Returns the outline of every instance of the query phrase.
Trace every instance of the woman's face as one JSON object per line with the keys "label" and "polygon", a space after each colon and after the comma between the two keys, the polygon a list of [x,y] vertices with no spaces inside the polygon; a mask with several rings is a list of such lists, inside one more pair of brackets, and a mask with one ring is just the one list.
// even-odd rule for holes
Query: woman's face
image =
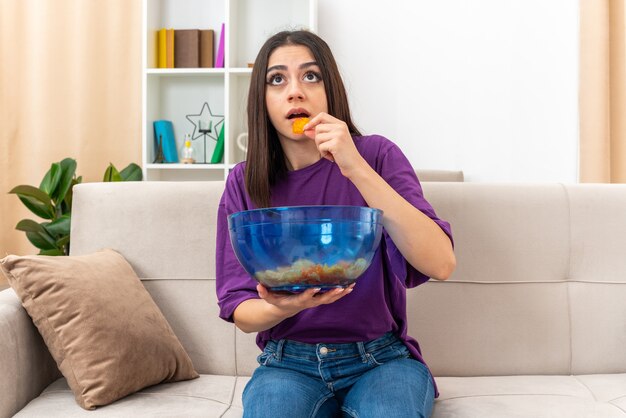
{"label": "woman's face", "polygon": [[275,49],[269,57],[266,75],[266,104],[271,122],[275,128],[281,140],[290,139],[295,140],[305,138],[304,134],[292,134],[292,124],[296,117],[313,117],[319,113],[328,111],[327,99],[321,74],[320,68],[307,47],[298,45],[287,45]]}

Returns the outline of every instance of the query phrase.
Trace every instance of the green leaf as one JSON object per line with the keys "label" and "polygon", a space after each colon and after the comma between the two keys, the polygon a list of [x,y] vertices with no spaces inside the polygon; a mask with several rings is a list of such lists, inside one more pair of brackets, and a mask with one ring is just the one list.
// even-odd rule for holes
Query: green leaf
{"label": "green leaf", "polygon": [[56,241],[56,245],[60,248],[66,245],[70,242],[70,236],[69,234],[65,236],[64,236]]}
{"label": "green leaf", "polygon": [[52,222],[43,226],[47,230],[49,234],[53,236],[58,237],[66,235],[69,235],[70,231],[71,219],[69,214],[64,214],[59,218]]}
{"label": "green leaf", "polygon": [[44,228],[42,225],[33,220],[29,219],[24,219],[20,221],[19,221],[15,228],[17,230],[27,232],[41,232]]}
{"label": "green leaf", "polygon": [[21,185],[15,187],[8,192],[11,194],[16,194],[25,206],[35,214],[40,217],[47,219],[53,219],[55,211],[50,196],[43,191],[33,186],[27,185]]}
{"label": "green leaf", "polygon": [[28,185],[20,185],[15,187],[8,192],[11,194],[16,194],[19,196],[33,198],[42,203],[48,205],[52,208],[51,197],[47,193],[40,189],[36,187]]}
{"label": "green leaf", "polygon": [[39,188],[43,191],[51,197],[58,186],[61,176],[61,167],[59,163],[53,163],[48,171],[44,177],[41,183]]}
{"label": "green leaf", "polygon": [[122,178],[122,181],[142,181],[142,170],[136,163],[131,163],[121,171],[120,174]]}
{"label": "green leaf", "polygon": [[77,164],[75,160],[70,158],[66,158],[59,163],[61,168],[61,175],[59,183],[57,188],[54,192],[53,197],[54,201],[59,203],[63,201],[66,195],[71,188],[74,177]]}
{"label": "green leaf", "polygon": [[122,177],[118,171],[112,163],[110,163],[106,170],[103,178],[103,182],[117,182],[122,181]]}
{"label": "green leaf", "polygon": [[61,213],[64,214],[70,214],[71,212],[72,203],[73,197],[73,187],[78,184],[82,183],[82,176],[80,176],[76,179],[72,179],[70,190],[66,193],[65,198],[62,203],[61,206]]}
{"label": "green leaf", "polygon": [[56,249],[44,250],[39,250],[41,251],[37,254],[39,255],[48,256],[64,256],[65,254],[61,249],[55,248]]}
{"label": "green leaf", "polygon": [[[61,213],[64,214],[71,214],[71,204],[69,204],[68,205],[67,200],[61,203]],[[66,200],[67,198],[68,200],[68,196],[66,196]]]}
{"label": "green leaf", "polygon": [[54,239],[51,237],[44,230],[44,233],[30,232],[26,232],[26,235],[29,241],[36,247],[42,250],[51,250],[57,248]]}
{"label": "green leaf", "polygon": [[51,205],[49,206],[44,204],[33,198],[29,197],[23,197],[19,195],[18,196],[21,202],[32,212],[36,215],[42,218],[47,219],[54,219],[54,209]]}

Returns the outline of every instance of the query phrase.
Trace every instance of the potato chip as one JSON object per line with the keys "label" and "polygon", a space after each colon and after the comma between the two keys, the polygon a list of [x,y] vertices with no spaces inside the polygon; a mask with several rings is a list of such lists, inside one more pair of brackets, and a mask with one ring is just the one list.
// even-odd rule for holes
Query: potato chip
{"label": "potato chip", "polygon": [[309,118],[303,117],[304,118],[299,118],[295,119],[293,123],[292,128],[293,133],[298,134],[303,134],[304,132],[304,126],[309,122]]}

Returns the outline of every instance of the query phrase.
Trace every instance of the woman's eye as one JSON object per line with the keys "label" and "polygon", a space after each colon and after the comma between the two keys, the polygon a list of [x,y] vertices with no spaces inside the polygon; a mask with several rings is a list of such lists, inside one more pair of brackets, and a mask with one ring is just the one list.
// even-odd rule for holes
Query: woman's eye
{"label": "woman's eye", "polygon": [[274,85],[279,85],[283,83],[284,79],[282,75],[278,74],[277,74],[269,77],[268,82],[269,84]]}
{"label": "woman's eye", "polygon": [[321,77],[317,74],[313,72],[309,72],[305,74],[304,79],[305,81],[310,82],[316,82],[321,80]]}

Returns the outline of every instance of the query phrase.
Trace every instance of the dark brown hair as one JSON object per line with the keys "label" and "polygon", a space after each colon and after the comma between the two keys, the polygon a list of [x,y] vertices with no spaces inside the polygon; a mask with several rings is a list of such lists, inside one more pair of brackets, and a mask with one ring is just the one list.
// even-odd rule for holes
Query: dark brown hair
{"label": "dark brown hair", "polygon": [[328,113],[346,123],[351,135],[361,135],[352,121],[346,92],[336,62],[328,45],[323,39],[309,31],[300,30],[280,32],[269,38],[261,48],[254,63],[248,97],[247,111],[248,115],[248,146],[245,176],[248,194],[258,207],[270,207],[271,187],[288,172],[284,154],[276,131],[269,118],[266,103],[266,71],[270,55],[279,47],[289,45],[301,45],[309,49],[320,69],[327,99]]}

